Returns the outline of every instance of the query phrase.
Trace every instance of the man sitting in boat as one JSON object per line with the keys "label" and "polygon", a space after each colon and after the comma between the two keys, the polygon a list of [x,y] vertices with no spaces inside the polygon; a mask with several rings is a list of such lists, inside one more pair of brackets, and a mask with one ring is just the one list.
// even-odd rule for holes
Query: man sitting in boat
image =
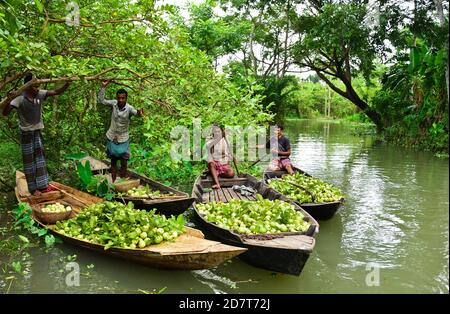
{"label": "man sitting in boat", "polygon": [[208,154],[207,159],[208,166],[210,173],[212,176],[215,184],[211,187],[214,189],[220,189],[219,177],[232,178],[234,177],[234,173],[229,163],[230,160],[234,160],[234,156],[232,156],[230,149],[229,144],[226,138],[224,129],[216,125],[214,125],[212,129],[212,135],[210,139],[206,142],[206,146]]}
{"label": "man sitting in boat", "polygon": [[[291,147],[289,139],[285,136],[283,132],[284,128],[281,124],[277,124],[274,130],[274,134],[266,144],[266,148],[270,148],[272,155],[273,159],[268,166],[268,170],[272,171],[276,171],[285,170],[290,174],[294,174],[293,166],[289,158],[291,154]],[[258,146],[260,148],[264,147]]]}
{"label": "man sitting in boat", "polygon": [[121,166],[119,175],[123,178],[126,177],[127,169],[127,163],[130,157],[130,148],[129,133],[128,131],[131,117],[136,116],[143,117],[144,113],[142,109],[137,110],[127,103],[127,91],[123,89],[119,89],[116,93],[116,100],[105,100],[105,91],[110,81],[104,81],[98,95],[99,102],[112,108],[111,123],[109,128],[106,134],[107,138],[106,151],[107,155],[111,160],[111,173],[113,183],[116,179],[117,173],[117,163],[119,159]]}
{"label": "man sitting in boat", "polygon": [[[68,81],[65,85],[58,89],[52,90],[41,90],[36,86],[29,87],[22,95],[17,97],[4,107],[3,115],[8,116],[14,107],[17,111],[19,120],[21,147],[24,170],[29,192],[34,196],[38,196],[42,193],[46,193],[55,190],[49,184],[49,180],[45,158],[43,141],[41,131],[44,127],[42,114],[43,110],[43,102],[47,97],[54,96],[61,94],[67,89],[70,84]],[[33,75],[30,73],[24,77],[24,85],[33,80]]]}

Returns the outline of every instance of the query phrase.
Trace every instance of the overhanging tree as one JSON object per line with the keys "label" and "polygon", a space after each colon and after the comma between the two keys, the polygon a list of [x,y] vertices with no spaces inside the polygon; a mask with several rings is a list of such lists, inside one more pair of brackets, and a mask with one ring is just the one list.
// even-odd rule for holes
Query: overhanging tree
{"label": "overhanging tree", "polygon": [[[366,7],[364,3],[334,3],[324,4],[320,1],[311,1],[314,5],[314,10],[309,10],[297,16],[293,26],[299,37],[292,50],[293,57],[297,65],[311,69],[334,91],[354,104],[363,111],[376,126],[379,131],[383,129],[383,124],[380,114],[369,106],[367,102],[360,97],[353,84],[353,79],[359,75],[363,75],[368,80],[373,69],[376,56],[376,50],[374,45],[371,41],[370,30],[366,24]],[[332,82],[332,78],[336,78],[342,82],[345,88],[341,88]]]}

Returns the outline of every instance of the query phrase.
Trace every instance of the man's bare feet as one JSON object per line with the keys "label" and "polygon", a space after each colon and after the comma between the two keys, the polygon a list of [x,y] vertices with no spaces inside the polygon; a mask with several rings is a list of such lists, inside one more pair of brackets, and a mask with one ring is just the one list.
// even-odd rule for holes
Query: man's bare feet
{"label": "man's bare feet", "polygon": [[55,191],[57,190],[53,187],[49,185],[47,188],[43,189],[40,190],[41,193],[48,193],[54,191]]}
{"label": "man's bare feet", "polygon": [[212,189],[220,189],[221,188],[220,185],[215,184],[215,185],[212,186]]}
{"label": "man's bare feet", "polygon": [[36,196],[40,196],[42,193],[38,190],[37,190],[31,195]]}

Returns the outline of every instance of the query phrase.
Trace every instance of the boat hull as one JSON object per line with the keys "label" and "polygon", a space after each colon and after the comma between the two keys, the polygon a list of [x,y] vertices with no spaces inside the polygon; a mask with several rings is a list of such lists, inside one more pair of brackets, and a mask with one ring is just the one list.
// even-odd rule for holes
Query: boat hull
{"label": "boat hull", "polygon": [[[201,216],[194,203],[194,209],[196,225],[205,233],[206,237],[214,239],[230,245],[242,247],[248,250],[239,256],[239,258],[251,265],[271,271],[283,273],[298,276],[300,275],[315,245],[315,240],[314,238],[318,231],[319,226],[316,220],[296,204],[296,210],[301,211],[307,218],[311,224],[310,230],[304,235],[296,234],[283,234],[278,238],[263,240],[249,239],[207,221]],[[251,186],[257,190],[263,197],[271,200],[278,199],[289,202],[289,200],[277,192],[267,187],[255,178],[249,175],[244,175],[238,180],[221,180],[221,184],[222,188],[227,188],[235,184]],[[211,184],[211,180],[199,177],[194,185],[192,196],[196,198],[196,203],[202,203],[214,200],[202,193],[203,188],[208,188]],[[234,197],[226,192],[222,193],[230,198],[221,201],[228,201]]]}

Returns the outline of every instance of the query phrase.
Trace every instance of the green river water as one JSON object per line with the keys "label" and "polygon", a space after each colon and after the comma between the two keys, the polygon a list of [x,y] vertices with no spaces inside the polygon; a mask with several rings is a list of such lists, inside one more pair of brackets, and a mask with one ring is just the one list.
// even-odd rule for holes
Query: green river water
{"label": "green river water", "polygon": [[[29,249],[17,257],[26,273],[22,275],[9,271],[3,272],[0,268],[0,293],[138,293],[142,291],[157,291],[165,287],[164,293],[449,293],[449,159],[438,159],[430,153],[376,143],[371,136],[352,136],[350,126],[337,123],[310,121],[286,122],[286,132],[291,140],[293,151],[292,159],[295,165],[313,175],[338,186],[346,194],[346,202],[330,221],[321,222],[315,249],[299,277],[278,274],[252,267],[236,258],[213,269],[198,271],[169,271],[157,270],[101,255],[79,248],[63,244],[46,251],[43,246]],[[80,286],[66,286],[68,256],[73,256],[81,269]],[[0,226],[4,227],[12,222],[6,211],[14,206],[13,194],[6,194],[1,201]],[[12,262],[9,256],[0,251],[1,268],[6,269],[5,264]]]}

